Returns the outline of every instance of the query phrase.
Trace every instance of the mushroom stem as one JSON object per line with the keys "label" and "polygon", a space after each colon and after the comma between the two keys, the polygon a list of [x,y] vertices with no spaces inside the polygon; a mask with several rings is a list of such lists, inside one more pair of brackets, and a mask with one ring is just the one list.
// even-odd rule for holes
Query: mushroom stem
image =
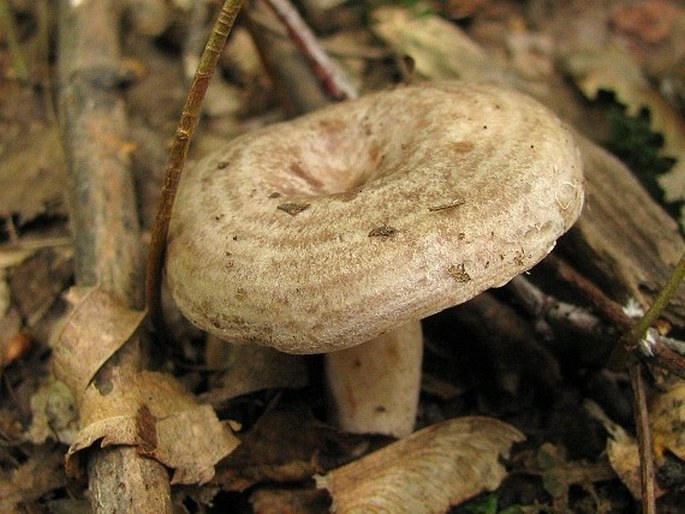
{"label": "mushroom stem", "polygon": [[421,322],[411,322],[363,344],[325,355],[325,368],[330,402],[331,420],[344,430],[357,433],[379,433],[400,437],[410,434],[414,428],[419,398],[423,344]]}

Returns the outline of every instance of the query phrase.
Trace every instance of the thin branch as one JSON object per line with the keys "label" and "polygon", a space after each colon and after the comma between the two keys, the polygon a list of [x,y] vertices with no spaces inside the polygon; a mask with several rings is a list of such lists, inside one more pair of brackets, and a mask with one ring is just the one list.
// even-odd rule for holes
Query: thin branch
{"label": "thin branch", "polygon": [[[118,87],[120,61],[118,28],[121,14],[118,0],[79,2],[61,0],[59,14],[59,108],[65,152],[68,160],[71,181],[70,216],[74,232],[76,256],[76,281],[79,286],[98,286],[110,292],[130,307],[138,309],[142,305],[143,292],[139,250],[141,245],[132,175],[129,168],[128,129],[125,104]],[[94,512],[129,511],[134,504],[137,512],[172,512],[167,470],[156,460],[142,458],[131,446],[113,446],[107,449],[94,449],[88,456],[89,487]],[[112,387],[124,382],[145,364],[140,339],[134,337],[99,369],[97,379],[115,376],[120,378]],[[105,397],[109,389],[97,389]]]}
{"label": "thin branch", "polygon": [[[560,300],[554,296],[544,292],[523,276],[517,276],[505,287],[512,292],[527,311],[537,318],[539,330],[543,323],[549,327],[568,327],[579,333],[587,335],[599,340],[606,340],[612,333],[623,333],[631,328],[631,319],[622,311],[620,306],[607,297],[585,278],[582,288],[592,290],[595,305],[600,305],[603,316],[599,317],[589,310]],[[678,376],[685,379],[685,342],[663,336],[651,328],[640,340],[635,347],[640,357],[649,363],[668,370]],[[578,279],[574,269],[571,273],[570,268],[562,270],[567,279],[572,277],[574,282]]]}
{"label": "thin branch", "polygon": [[628,367],[634,398],[634,413],[640,460],[640,471],[643,514],[656,514],[655,493],[655,483],[653,453],[652,436],[648,413],[647,398],[641,364],[633,360]]}
{"label": "thin branch", "polygon": [[507,284],[507,289],[511,291],[528,311],[541,321],[551,326],[558,326],[563,325],[572,327],[575,331],[597,337],[605,337],[609,330],[607,325],[598,317],[586,309],[560,300],[554,296],[544,292],[523,276],[517,276]]}
{"label": "thin branch", "polygon": [[160,337],[168,339],[167,331],[161,304],[161,287],[168,230],[175,198],[190,143],[199,118],[200,109],[210,81],[214,73],[222,50],[242,4],[242,0],[226,0],[223,5],[202,55],[187,97],[171,150],[155,221],[152,228],[150,250],[147,263],[146,288],[146,298],[149,315]]}
{"label": "thin branch", "polygon": [[341,100],[358,98],[358,93],[356,88],[348,79],[346,74],[336,62],[330,58],[318,41],[315,35],[292,4],[287,0],[263,0],[269,7],[285,27],[291,39],[309,62],[314,73],[321,82],[325,89],[333,98]]}
{"label": "thin branch", "polygon": [[[616,303],[605,296],[602,291],[559,258],[552,258],[556,271],[570,283],[574,283],[590,302],[623,333],[621,349],[640,352],[642,358],[670,371],[681,378],[685,378],[685,343],[663,336],[651,326],[663,311],[685,275],[685,254],[683,254],[675,269],[648,311],[635,325]],[[627,363],[633,392],[634,412],[640,459],[640,471],[643,513],[656,514],[654,467],[652,437],[648,413],[647,398],[641,363],[634,359],[628,359]],[[549,302],[542,292],[536,292],[534,286],[523,279],[525,285],[520,282],[514,284],[514,290],[519,289],[523,291],[518,296],[529,301],[535,300],[540,303]]]}
{"label": "thin branch", "polygon": [[611,299],[596,285],[576,270],[564,260],[554,254],[550,254],[541,264],[546,265],[556,273],[558,277],[568,284],[572,285],[576,292],[580,293],[583,297],[591,306],[604,320],[617,327],[619,331],[624,332],[628,330],[633,326],[634,322],[624,311],[621,305]]}
{"label": "thin branch", "polygon": [[641,358],[645,363],[655,365],[674,374],[682,379],[685,379],[685,343],[671,338],[666,337],[659,333],[657,329],[650,327],[644,335],[639,340],[635,348]]}
{"label": "thin branch", "polygon": [[638,345],[640,341],[644,336],[648,329],[656,320],[666,308],[671,298],[674,294],[685,276],[685,251],[669,278],[667,282],[660,291],[649,309],[645,314],[633,327],[625,337],[624,342],[629,348]]}
{"label": "thin branch", "polygon": [[[633,330],[635,325],[634,319],[626,314],[623,307],[605,295],[603,291],[592,282],[579,273],[562,259],[554,255],[550,255],[542,262],[555,271],[560,278],[574,287],[577,292],[581,293],[603,320],[616,328],[621,334],[626,334]],[[668,370],[681,378],[685,378],[685,343],[665,336],[653,329],[649,329],[638,338],[632,347],[624,344],[616,347],[610,360],[612,364],[621,363],[625,365],[628,361],[630,351],[636,349],[639,353],[641,358],[647,362]],[[671,282],[672,276],[669,282],[670,295],[674,292],[677,285]],[[659,299],[665,291],[661,291],[655,302],[663,303]]]}

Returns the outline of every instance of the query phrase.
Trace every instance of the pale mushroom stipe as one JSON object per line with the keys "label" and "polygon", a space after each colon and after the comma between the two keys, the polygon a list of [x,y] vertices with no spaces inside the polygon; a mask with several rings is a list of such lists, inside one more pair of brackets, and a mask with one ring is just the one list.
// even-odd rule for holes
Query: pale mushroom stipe
{"label": "pale mushroom stipe", "polygon": [[[166,264],[167,282],[178,307],[193,324],[229,342],[264,345],[289,353],[327,353],[353,347],[472,298],[490,287],[499,286],[539,262],[578,217],[583,203],[582,163],[571,133],[553,113],[525,95],[482,83],[444,82],[402,86],[327,108],[241,136],[188,169],[181,182],[170,226]],[[418,369],[410,380],[417,399],[420,355]]]}

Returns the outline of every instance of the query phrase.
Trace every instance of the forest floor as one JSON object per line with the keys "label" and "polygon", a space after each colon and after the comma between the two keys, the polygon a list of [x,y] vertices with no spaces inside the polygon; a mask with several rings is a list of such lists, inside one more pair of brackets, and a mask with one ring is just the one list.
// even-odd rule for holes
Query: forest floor
{"label": "forest floor", "polygon": [[[155,461],[165,480],[158,493],[176,512],[299,513],[345,512],[361,504],[363,512],[380,512],[387,499],[389,512],[433,513],[642,512],[638,455],[644,450],[635,431],[635,385],[647,388],[640,412],[650,420],[658,512],[683,512],[685,501],[685,398],[680,338],[685,334],[685,294],[681,288],[656,324],[660,335],[671,337],[675,361],[621,350],[621,334],[651,304],[684,251],[685,148],[685,2],[673,0],[605,1],[481,0],[343,2],[308,0],[296,3],[308,25],[360,95],[406,83],[459,79],[493,83],[530,94],[575,129],[583,155],[587,186],[585,208],[577,225],[559,241],[551,256],[515,282],[423,320],[424,358],[415,435],[399,440],[387,435],[347,433],[330,422],[322,356],[242,350],[205,336],[165,302],[173,342],[164,342],[143,318],[143,271],[169,151],[195,66],[221,2],[154,0],[102,1],[98,19],[85,20],[97,37],[71,49],[84,21],[70,11],[92,2],[0,0],[0,249],[0,512],[121,512],[121,506],[96,506],[97,474],[90,465],[102,444],[136,449],[131,462]],[[221,56],[188,157],[191,161],[223,146],[227,140],[335,101],[264,2],[247,2]],[[128,252],[102,258],[89,232],[111,213],[108,201],[119,202],[125,212],[105,233],[113,248],[127,240]],[[85,208],[96,192],[87,167],[99,165],[107,157],[105,184],[117,173],[129,191],[104,192],[97,209]],[[77,73],[98,91],[98,96],[68,96]],[[120,371],[132,339],[142,350],[131,373]],[[119,377],[121,393],[107,400],[101,384],[106,374]],[[99,259],[114,261],[113,272],[102,283]],[[121,490],[127,489],[128,464],[119,469]],[[142,503],[129,512],[156,512]]]}

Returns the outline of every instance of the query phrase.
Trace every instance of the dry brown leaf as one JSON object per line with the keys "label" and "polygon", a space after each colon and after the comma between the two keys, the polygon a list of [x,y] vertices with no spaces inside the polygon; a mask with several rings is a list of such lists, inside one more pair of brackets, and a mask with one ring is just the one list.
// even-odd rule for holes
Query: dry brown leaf
{"label": "dry brown leaf", "polygon": [[616,96],[617,100],[625,104],[629,114],[636,115],[647,103],[649,84],[640,67],[628,53],[614,45],[610,45],[604,48],[581,48],[569,53],[566,57],[564,64],[566,70],[570,73],[576,84],[585,96],[591,99],[595,99],[601,90],[613,92]]}
{"label": "dry brown leaf", "polygon": [[171,484],[205,484],[215,475],[214,465],[235,449],[240,442],[226,426],[220,422],[210,405],[192,405],[189,409],[177,411],[158,423],[158,446],[150,455],[175,470]]}
{"label": "dry brown leaf", "polygon": [[9,155],[3,155],[0,161],[0,216],[5,217],[15,214],[17,223],[21,225],[43,214],[66,216],[66,208],[63,199],[66,171],[62,155],[62,148],[58,128],[38,126],[22,136],[23,143],[16,146]]}
{"label": "dry brown leaf", "polygon": [[[640,499],[642,494],[641,488],[640,465],[639,449],[635,438],[628,434],[621,426],[609,419],[599,406],[593,402],[587,400],[584,405],[589,414],[603,425],[609,435],[607,441],[606,450],[609,462],[612,468],[621,481],[628,489],[635,499]],[[656,496],[660,496],[665,492],[657,487]]]}
{"label": "dry brown leaf", "polygon": [[327,489],[333,498],[333,511],[346,513],[361,512],[368,513],[385,512],[414,514],[445,513],[450,506],[458,504],[480,492],[494,490],[506,475],[506,470],[499,461],[502,456],[507,457],[512,444],[523,440],[524,436],[512,426],[494,419],[481,417],[467,417],[446,421],[426,428],[349,464],[317,478],[318,486]]}
{"label": "dry brown leaf", "polygon": [[400,56],[409,55],[415,62],[414,72],[420,77],[435,80],[459,78],[469,80],[483,80],[504,85],[511,82],[512,76],[502,70],[495,61],[455,25],[437,15],[427,14],[418,15],[410,10],[399,7],[385,6],[373,11],[372,16],[374,23],[372,27],[373,31]]}
{"label": "dry brown leaf", "polygon": [[372,11],[372,31],[391,48],[398,58],[409,56],[414,65],[412,73],[421,79],[434,80],[460,79],[477,82],[486,82],[520,90],[549,104],[549,98],[553,98],[554,105],[549,105],[554,110],[563,110],[562,97],[554,92],[559,89],[550,79],[554,66],[555,52],[553,40],[544,34],[522,30],[508,30],[506,41],[506,58],[495,53],[487,51],[455,24],[437,15],[420,13],[415,10],[393,6],[385,6]]}
{"label": "dry brown leaf", "polygon": [[103,396],[94,384],[83,393],[80,407],[82,428],[67,454],[67,469],[70,474],[77,476],[80,462],[73,457],[99,440],[100,446],[123,445],[136,446],[141,454],[154,458],[175,471],[171,483],[206,483],[214,474],[213,465],[234,450],[240,441],[218,419],[211,406],[198,404],[171,375],[144,371],[136,375],[126,375],[124,384],[117,375],[112,377],[112,391]]}
{"label": "dry brown leaf", "polygon": [[214,404],[260,390],[280,388],[300,388],[307,385],[308,378],[305,359],[301,356],[282,353],[267,347],[258,347],[231,344],[210,335],[207,339],[206,361],[209,368],[221,371],[211,377],[209,390],[202,400]]}
{"label": "dry brown leaf", "polygon": [[34,501],[49,492],[67,485],[67,478],[63,470],[63,454],[61,448],[50,449],[43,447],[38,447],[35,452],[29,456],[28,460],[15,469],[10,475],[0,475],[0,513],[9,514],[28,512],[25,508],[20,508],[19,504]]}
{"label": "dry brown leaf", "polygon": [[53,349],[54,368],[55,376],[69,387],[79,403],[82,395],[98,371],[107,360],[130,339],[144,318],[145,312],[131,310],[125,306],[111,294],[97,288],[76,290],[72,288],[72,294],[79,296]]}
{"label": "dry brown leaf", "polygon": [[[613,45],[602,48],[579,49],[567,57],[566,67],[585,96],[594,100],[601,90],[613,92],[618,102],[625,104],[628,114],[635,116],[644,108],[649,108],[653,130],[662,134],[664,138],[663,154],[677,160],[669,172],[659,176],[658,180],[664,192],[666,201],[671,202],[685,199],[685,122],[664,98],[652,88],[642,70],[629,53]],[[685,222],[685,211],[681,215],[681,223]]]}
{"label": "dry brown leaf", "polygon": [[39,249],[22,262],[8,270],[7,279],[11,292],[13,303],[21,313],[27,326],[33,328],[45,317],[51,307],[73,280],[73,260],[74,252],[72,247],[58,244],[54,246],[46,246]]}
{"label": "dry brown leaf", "polygon": [[330,501],[324,491],[308,489],[257,489],[250,497],[250,503],[255,514],[283,514],[284,512],[290,514],[328,514]]}
{"label": "dry brown leaf", "polygon": [[242,439],[241,445],[223,461],[219,464],[216,477],[213,482],[219,484],[225,490],[242,491],[260,482],[293,482],[307,479],[315,473],[320,473],[341,465],[368,448],[370,437],[345,433],[314,418],[308,408],[300,405],[288,405],[271,410],[264,414]]}
{"label": "dry brown leaf", "polygon": [[685,461],[685,381],[678,381],[664,393],[658,395],[650,406],[650,417],[652,424],[654,451],[657,456],[662,458],[665,452],[669,451],[680,459]]}
{"label": "dry brown leaf", "polygon": [[670,2],[662,0],[650,0],[631,5],[619,5],[614,7],[611,14],[611,20],[614,26],[620,31],[637,36],[643,41],[652,44],[657,43],[667,37],[671,32],[675,18],[679,10],[678,6]]}
{"label": "dry brown leaf", "polygon": [[641,487],[639,450],[636,441],[632,438],[624,431],[616,434],[612,434],[612,438],[608,440],[606,449],[611,467],[615,472],[622,482],[636,499],[641,497]]}
{"label": "dry brown leaf", "polygon": [[173,483],[204,483],[213,476],[215,463],[232,451],[238,444],[238,440],[218,419],[211,406],[198,404],[171,375],[143,371],[135,373],[115,367],[105,379],[96,384],[94,378],[104,363],[133,336],[146,313],[128,309],[109,293],[96,288],[86,290],[80,290],[80,297],[54,347],[54,366],[56,376],[66,384],[75,396],[80,415],[80,430],[67,454],[67,470],[75,477],[80,470],[78,453],[100,440],[100,446],[122,445],[137,446],[139,453],[154,458],[174,470]]}

